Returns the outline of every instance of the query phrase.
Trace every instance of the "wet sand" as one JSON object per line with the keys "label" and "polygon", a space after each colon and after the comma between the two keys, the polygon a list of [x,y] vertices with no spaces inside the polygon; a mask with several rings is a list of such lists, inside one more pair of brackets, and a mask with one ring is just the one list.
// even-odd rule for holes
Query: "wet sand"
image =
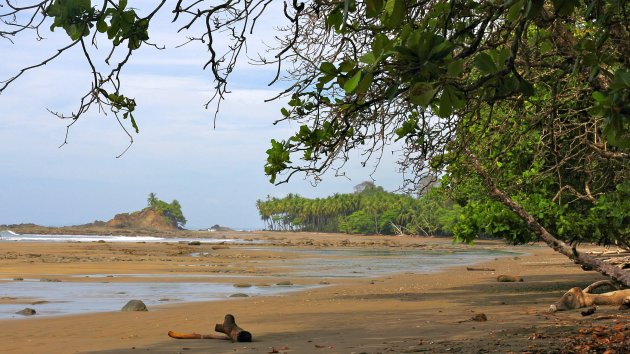
{"label": "wet sand", "polygon": [[[259,296],[226,300],[151,306],[148,312],[113,312],[51,317],[34,316],[16,319],[0,320],[0,353],[271,353],[397,353],[553,352],[563,346],[564,338],[575,334],[578,328],[598,324],[609,324],[617,319],[601,319],[607,315],[619,316],[617,309],[601,307],[595,316],[583,317],[576,311],[548,315],[547,307],[572,286],[583,286],[602,278],[596,273],[584,271],[542,244],[514,247],[491,241],[478,241],[476,248],[515,251],[522,255],[498,258],[473,266],[495,270],[467,270],[466,266],[452,267],[437,273],[405,272],[388,276],[325,279],[328,285],[280,296]],[[208,245],[127,243],[0,243],[0,270],[2,278],[40,279],[54,276],[63,282],[78,274],[162,274],[161,281],[181,281],[177,275],[221,275],[220,281],[227,283],[275,284],[278,272],[286,275],[280,280],[302,285],[318,285],[323,279],[294,275],[277,264],[306,256],[298,250],[337,249],[421,249],[452,248],[450,239],[274,233],[240,233],[241,238],[266,241],[265,246],[239,245]],[[167,331],[210,334],[227,313],[235,315],[238,324],[253,334],[254,343],[240,343],[218,340],[178,340],[167,337]],[[495,278],[501,274],[523,276],[524,282],[498,283]],[[0,282],[0,302],[28,303],[34,299],[3,298]],[[488,321],[478,322],[470,319],[482,312]],[[138,278],[118,277],[109,281],[138,281]],[[189,257],[194,252],[208,253],[206,257]]]}

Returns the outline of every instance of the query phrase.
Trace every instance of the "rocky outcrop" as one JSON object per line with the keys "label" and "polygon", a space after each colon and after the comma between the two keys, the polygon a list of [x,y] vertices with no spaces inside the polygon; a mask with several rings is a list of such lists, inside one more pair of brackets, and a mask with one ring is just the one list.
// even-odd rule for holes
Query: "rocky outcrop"
{"label": "rocky outcrop", "polygon": [[135,311],[148,311],[148,310],[145,304],[140,300],[131,300],[120,310],[124,312]]}
{"label": "rocky outcrop", "polygon": [[231,228],[218,225],[219,224],[216,224],[213,226],[206,230],[209,231],[234,231]]}
{"label": "rocky outcrop", "polygon": [[15,313],[17,314],[25,316],[32,316],[36,314],[36,310],[35,310],[31,308],[26,308],[22,310],[21,310]]}
{"label": "rocky outcrop", "polygon": [[131,229],[141,229],[164,230],[178,230],[177,225],[175,221],[159,212],[155,211],[150,208],[146,208],[141,211],[130,213],[117,214],[112,220],[108,221],[105,225],[110,228]]}

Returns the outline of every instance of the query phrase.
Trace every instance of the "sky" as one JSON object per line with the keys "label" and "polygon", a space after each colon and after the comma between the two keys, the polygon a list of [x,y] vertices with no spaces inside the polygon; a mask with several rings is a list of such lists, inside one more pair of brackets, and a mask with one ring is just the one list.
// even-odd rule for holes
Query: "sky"
{"label": "sky", "polygon": [[[78,51],[66,53],[45,66],[26,73],[0,94],[0,224],[33,223],[50,226],[77,225],[99,220],[109,220],[117,213],[137,211],[145,207],[148,194],[152,192],[167,203],[177,198],[188,221],[186,228],[199,229],[218,224],[240,229],[256,229],[264,227],[255,206],[256,200],[296,193],[306,197],[323,197],[336,193],[349,193],[362,181],[371,180],[388,190],[396,190],[402,183],[402,176],[398,174],[394,156],[387,152],[375,173],[372,162],[361,168],[358,152],[345,169],[347,177],[335,177],[331,172],[314,187],[313,181],[296,174],[288,184],[272,186],[263,170],[270,139],[285,139],[298,129],[297,123],[272,124],[279,117],[283,101],[264,102],[282,89],[284,85],[268,86],[276,68],[247,65],[246,57],[240,62],[229,86],[231,92],[223,103],[214,128],[214,109],[205,109],[204,105],[211,96],[214,85],[209,72],[201,69],[208,57],[204,48],[197,46],[174,47],[186,40],[170,22],[170,10],[166,8],[149,30],[152,42],[167,46],[162,52],[145,45],[133,55],[122,76],[124,92],[139,104],[135,114],[140,130],[139,134],[132,133],[135,142],[121,158],[115,158],[128,147],[129,139],[111,115],[104,116],[94,109],[84,116],[69,130],[68,144],[60,147],[65,138],[67,122],[54,117],[47,110],[69,113],[76,110],[80,97],[90,88],[90,69]],[[49,31],[46,24],[41,33],[46,39],[38,42],[33,33],[15,37],[14,43],[0,38],[0,82],[10,78],[22,68],[39,62],[69,41],[63,30]],[[261,41],[271,42],[278,22],[277,13],[271,13],[258,21],[258,37],[249,39],[248,55],[254,57],[265,48]],[[101,55],[109,48],[103,42]]]}

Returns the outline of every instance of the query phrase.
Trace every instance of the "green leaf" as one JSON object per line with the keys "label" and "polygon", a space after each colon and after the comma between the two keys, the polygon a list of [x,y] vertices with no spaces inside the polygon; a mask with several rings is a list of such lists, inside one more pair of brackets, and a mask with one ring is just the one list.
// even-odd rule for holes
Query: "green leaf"
{"label": "green leaf", "polygon": [[439,106],[438,110],[437,115],[442,118],[446,118],[450,117],[453,111],[452,108],[452,104],[450,95],[446,94],[445,95],[444,91],[440,98],[439,102]]}
{"label": "green leaf", "polygon": [[620,118],[616,117],[609,117],[608,121],[605,125],[603,131],[605,135],[608,142],[612,145],[622,148],[630,148],[630,138],[629,138],[623,134],[623,124]]}
{"label": "green leaf", "polygon": [[409,98],[412,103],[426,107],[430,104],[436,94],[438,89],[433,87],[430,83],[416,83],[409,92]]}
{"label": "green leaf", "polygon": [[346,60],[339,64],[339,71],[347,73],[354,69],[356,65],[356,62],[350,60]]}
{"label": "green leaf", "polygon": [[474,64],[482,73],[487,74],[491,74],[496,72],[497,68],[491,56],[484,52],[480,52],[474,59]]}
{"label": "green leaf", "polygon": [[618,87],[619,85],[618,89],[626,88],[630,88],[630,71],[629,71],[622,69],[617,69],[615,73],[614,78],[614,82]]}
{"label": "green leaf", "polygon": [[383,21],[386,27],[391,28],[395,28],[400,26],[403,20],[406,13],[406,0],[387,0],[384,7],[384,16]]}
{"label": "green leaf", "polygon": [[326,19],[326,24],[327,28],[335,28],[336,30],[340,30],[342,26],[343,22],[343,14],[339,7],[334,10],[330,12],[330,13]]}
{"label": "green leaf", "polygon": [[107,23],[103,20],[105,19],[100,19],[97,23],[96,27],[98,32],[103,33],[104,33],[107,31],[108,27]]}
{"label": "green leaf", "polygon": [[520,17],[521,10],[523,6],[523,0],[517,0],[519,1],[515,1],[513,5],[509,8],[507,16],[508,21],[513,23],[514,22]]}
{"label": "green leaf", "polygon": [[379,57],[392,47],[392,43],[390,39],[385,35],[381,33],[374,35],[374,39],[371,44],[371,47],[375,57]]}
{"label": "green leaf", "polygon": [[139,129],[134,117],[133,114],[129,113],[129,116],[132,126],[137,134],[138,132],[139,134]]}
{"label": "green leaf", "polygon": [[359,94],[366,93],[372,83],[373,79],[373,74],[371,73],[366,73],[361,80],[358,85],[356,89],[356,93]]}
{"label": "green leaf", "polygon": [[447,72],[448,76],[453,77],[458,77],[464,70],[464,64],[463,60],[455,60],[448,64],[447,68]]}
{"label": "green leaf", "polygon": [[[431,48],[428,56],[430,60],[436,61],[444,58],[451,53],[454,46],[448,41],[444,40]],[[444,39],[438,36],[433,36],[433,42],[440,41]]]}
{"label": "green leaf", "polygon": [[347,81],[345,83],[343,87],[347,94],[349,94],[355,91],[360,81],[362,72],[360,70],[356,72],[354,76]]}
{"label": "green leaf", "polygon": [[446,85],[443,89],[442,93],[440,97],[439,102],[438,116],[445,118],[450,117],[453,112],[453,108],[457,108],[456,109],[464,107],[465,101],[461,97],[461,93],[454,87],[450,85]]}
{"label": "green leaf", "polygon": [[377,17],[381,12],[383,9],[384,1],[382,0],[366,0],[366,16],[368,19]]}
{"label": "green leaf", "polygon": [[397,135],[396,141],[397,141],[409,135],[414,135],[416,132],[418,128],[417,124],[417,120],[412,117],[407,121],[405,121],[401,127],[395,130],[395,132]]}
{"label": "green leaf", "polygon": [[373,52],[369,52],[360,57],[360,61],[368,65],[372,65],[376,63],[377,59],[374,53]]}
{"label": "green leaf", "polygon": [[598,91],[594,91],[592,94],[592,97],[599,103],[604,103],[606,100],[607,102],[607,96],[603,94],[604,93]]}
{"label": "green leaf", "polygon": [[336,76],[338,73],[337,69],[336,69],[335,65],[329,62],[323,62],[320,66],[320,71],[324,73],[324,74]]}
{"label": "green leaf", "polygon": [[546,54],[552,50],[553,48],[553,43],[547,39],[540,44],[540,50],[541,54]]}
{"label": "green leaf", "polygon": [[316,87],[320,90],[324,88],[324,85],[332,80],[337,76],[334,75],[327,75],[323,76],[318,79],[318,84],[317,82]]}
{"label": "green leaf", "polygon": [[74,41],[79,39],[81,37],[81,33],[75,24],[71,24],[73,25],[70,25],[65,28],[66,32],[70,38]]}

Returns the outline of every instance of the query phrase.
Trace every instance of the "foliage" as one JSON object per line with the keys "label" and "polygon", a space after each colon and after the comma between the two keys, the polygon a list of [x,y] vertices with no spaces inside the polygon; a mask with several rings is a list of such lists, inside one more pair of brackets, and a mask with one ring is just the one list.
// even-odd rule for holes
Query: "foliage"
{"label": "foliage", "polygon": [[445,198],[444,194],[434,187],[427,194],[414,198],[408,195],[388,192],[370,182],[363,182],[355,187],[355,192],[350,194],[336,194],[330,197],[313,199],[306,198],[291,193],[284,198],[270,198],[257,201],[257,207],[262,219],[269,230],[315,231],[324,232],[339,232],[357,234],[396,234],[401,231],[410,234],[447,234],[451,232],[454,223],[459,216],[459,207]]}
{"label": "foliage", "polygon": [[630,247],[628,234],[623,226],[625,211],[620,203],[610,204],[611,196],[619,194],[619,185],[630,178],[629,152],[630,133],[630,62],[626,53],[630,53],[630,3],[617,1],[554,1],[520,0],[500,2],[447,1],[369,0],[345,8],[340,4],[322,4],[314,8],[326,21],[304,19],[302,37],[328,36],[326,44],[341,49],[328,51],[310,41],[292,48],[303,55],[321,48],[319,59],[304,64],[293,75],[300,82],[313,82],[294,89],[284,117],[302,124],[298,132],[286,141],[275,142],[271,153],[287,155],[284,167],[276,169],[270,159],[266,165],[273,181],[284,175],[288,179],[297,171],[317,176],[335,163],[348,160],[348,151],[362,148],[367,156],[379,151],[384,143],[394,140],[404,143],[400,166],[413,186],[430,170],[446,177],[445,188],[463,209],[452,230],[458,240],[471,241],[480,234],[503,237],[514,243],[530,242],[537,237],[524,221],[488,195],[485,185],[471,166],[469,156],[475,156],[497,185],[560,240],[578,242],[595,240]]}
{"label": "foliage", "polygon": [[180,203],[175,199],[170,203],[158,199],[156,193],[150,193],[147,199],[148,203],[148,207],[153,210],[162,214],[172,220],[174,224],[181,228],[185,225],[187,221],[182,212]]}

